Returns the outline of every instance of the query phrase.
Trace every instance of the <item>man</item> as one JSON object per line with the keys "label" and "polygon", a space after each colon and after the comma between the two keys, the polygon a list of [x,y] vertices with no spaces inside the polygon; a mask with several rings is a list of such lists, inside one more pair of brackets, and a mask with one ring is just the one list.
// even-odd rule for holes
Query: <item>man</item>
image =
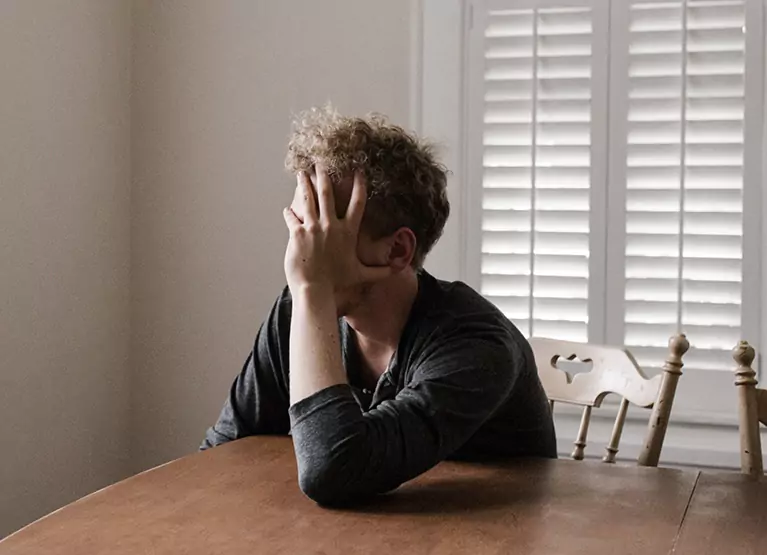
{"label": "man", "polygon": [[551,415],[528,342],[500,311],[464,283],[439,281],[421,269],[425,257],[441,234],[449,212],[445,169],[437,163],[430,147],[379,117],[347,118],[328,108],[308,111],[296,122],[286,161],[287,168],[298,176],[293,204],[283,212],[290,236],[285,258],[287,285],[259,331],[253,350],[234,383],[217,423],[208,431],[202,449],[253,434],[292,434],[301,490],[320,504],[344,503],[393,489],[448,457],[477,459],[514,456],[556,457],[555,438]]}

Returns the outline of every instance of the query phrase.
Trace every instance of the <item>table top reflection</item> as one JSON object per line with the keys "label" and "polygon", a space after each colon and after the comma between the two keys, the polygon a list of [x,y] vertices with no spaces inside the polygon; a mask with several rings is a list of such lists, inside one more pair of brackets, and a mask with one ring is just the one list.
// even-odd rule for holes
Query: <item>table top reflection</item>
{"label": "table top reflection", "polygon": [[[133,477],[84,498],[36,522],[0,542],[0,555],[60,554],[271,553],[277,554],[342,553],[348,554],[389,553],[477,554],[520,553],[532,555],[669,554],[682,541],[707,523],[692,506],[690,510],[695,522],[683,530],[683,521],[694,493],[701,495],[702,505],[715,501],[696,490],[700,472],[560,460],[525,459],[491,464],[445,462],[391,493],[353,507],[333,509],[319,507],[299,492],[291,439],[284,437],[252,437],[183,458]],[[761,538],[767,539],[767,530],[762,521]]]}

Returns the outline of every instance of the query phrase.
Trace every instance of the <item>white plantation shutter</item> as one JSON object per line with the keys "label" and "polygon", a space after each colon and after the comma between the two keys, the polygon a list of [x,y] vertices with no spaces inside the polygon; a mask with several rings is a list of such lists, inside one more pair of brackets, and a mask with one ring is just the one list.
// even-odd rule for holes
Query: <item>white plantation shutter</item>
{"label": "white plantation shutter", "polygon": [[758,346],[761,338],[762,284],[762,185],[764,97],[764,0],[472,0],[469,4],[466,65],[467,221],[466,278],[504,311],[525,334],[628,346],[645,369],[658,369],[664,360],[669,336],[683,331],[693,346],[685,358],[686,373],[674,410],[695,420],[731,414],[730,398],[720,393],[731,385],[731,348],[742,338]]}
{"label": "white plantation shutter", "polygon": [[611,173],[612,186],[624,186],[622,194],[610,199],[616,225],[610,229],[620,247],[611,249],[608,268],[621,270],[608,277],[615,292],[608,315],[609,342],[627,345],[645,367],[658,367],[664,359],[670,334],[685,332],[693,346],[686,358],[687,371],[729,371],[732,366],[730,351],[741,337],[758,342],[757,331],[744,313],[743,298],[758,299],[758,290],[744,296],[744,193],[747,173],[745,150],[746,126],[762,126],[758,113],[746,119],[747,71],[746,42],[746,4],[743,0],[623,1],[612,19],[613,50],[616,55],[612,65],[612,119],[621,123],[611,128],[615,134],[612,156],[621,169]]}
{"label": "white plantation shutter", "polygon": [[481,292],[502,309],[524,334],[585,341],[597,326],[602,314],[589,305],[589,290],[602,285],[603,243],[589,233],[597,217],[598,227],[604,223],[604,165],[594,159],[605,156],[605,119],[595,118],[594,111],[606,102],[606,2],[475,2],[472,35],[475,74],[471,117],[474,124],[476,181],[481,183],[480,216],[473,227],[475,248],[482,253],[478,261]]}

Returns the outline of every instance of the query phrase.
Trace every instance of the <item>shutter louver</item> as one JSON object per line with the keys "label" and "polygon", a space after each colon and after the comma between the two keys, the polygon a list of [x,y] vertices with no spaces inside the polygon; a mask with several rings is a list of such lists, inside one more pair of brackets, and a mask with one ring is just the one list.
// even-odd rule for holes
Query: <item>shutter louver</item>
{"label": "shutter louver", "polygon": [[579,341],[587,341],[589,312],[588,299],[592,121],[592,9],[588,7],[547,7],[486,11],[484,35],[484,98],[481,263],[481,292],[501,309],[525,334]]}
{"label": "shutter louver", "polygon": [[685,360],[688,367],[710,370],[730,368],[729,352],[741,337],[744,133],[745,15],[743,0],[691,0],[659,3],[632,3],[629,10],[628,107],[626,187],[624,340],[642,365],[657,366],[663,360],[669,336],[680,331],[687,334],[693,347]]}

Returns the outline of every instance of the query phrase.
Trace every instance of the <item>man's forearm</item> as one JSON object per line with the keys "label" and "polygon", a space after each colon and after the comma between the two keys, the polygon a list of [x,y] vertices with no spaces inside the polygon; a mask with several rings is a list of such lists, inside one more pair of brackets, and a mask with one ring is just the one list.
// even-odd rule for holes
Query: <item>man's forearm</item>
{"label": "man's forearm", "polygon": [[293,405],[330,386],[347,383],[341,355],[336,305],[332,287],[308,285],[292,292],[292,316],[290,336],[290,403]]}

